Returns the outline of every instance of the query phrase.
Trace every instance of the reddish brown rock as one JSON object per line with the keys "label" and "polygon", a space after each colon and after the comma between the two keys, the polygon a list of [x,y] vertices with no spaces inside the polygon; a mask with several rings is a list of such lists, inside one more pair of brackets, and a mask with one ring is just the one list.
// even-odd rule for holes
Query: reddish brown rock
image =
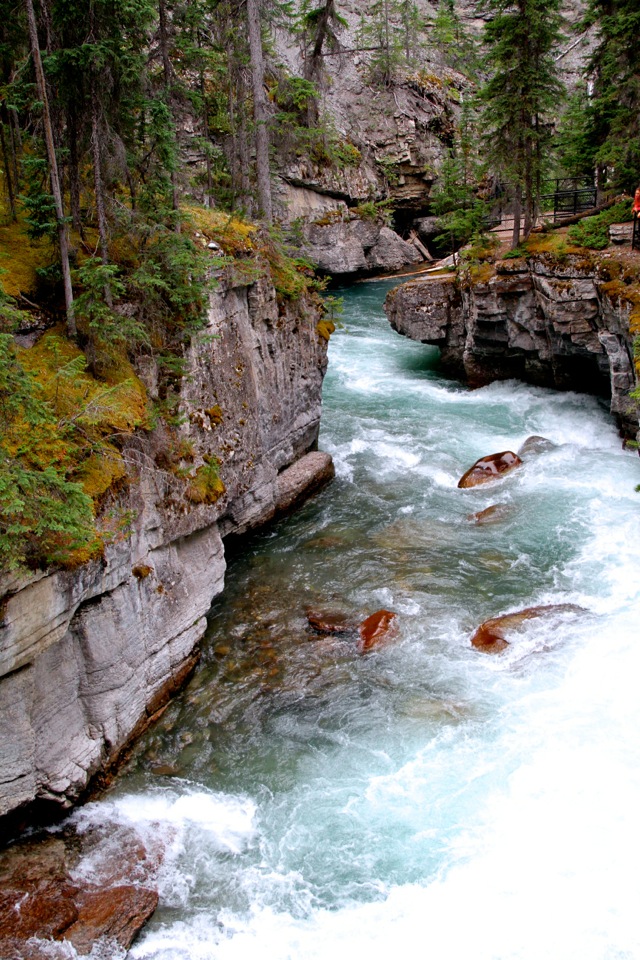
{"label": "reddish brown rock", "polygon": [[[64,947],[64,941],[71,941],[79,955],[89,954],[96,939],[108,938],[127,950],[137,933],[155,909],[158,899],[157,892],[144,885],[152,883],[163,856],[161,844],[147,848],[132,829],[104,825],[81,838],[82,853],[72,841],[69,845],[59,839],[44,839],[15,845],[0,853],[0,959],[5,960],[52,960],[69,956],[69,946]],[[86,855],[90,861],[90,882],[70,873],[72,860],[76,871]],[[61,941],[60,952],[54,945],[54,941]]]}
{"label": "reddish brown rock", "polygon": [[505,649],[509,644],[505,637],[506,634],[527,620],[558,613],[573,612],[582,612],[582,608],[572,604],[556,604],[531,607],[512,613],[487,620],[477,629],[471,638],[472,645],[483,652],[490,653],[498,653]]}
{"label": "reddish brown rock", "polygon": [[326,634],[341,634],[355,632],[358,628],[358,623],[342,612],[338,611],[318,611],[307,608],[306,613],[307,621],[312,628],[319,633]]}
{"label": "reddish brown rock", "polygon": [[156,909],[158,901],[158,892],[146,888],[126,885],[109,888],[99,888],[83,891],[78,898],[78,919],[64,932],[64,938],[72,943],[79,955],[89,954],[96,940],[103,938],[114,940],[127,950],[134,938]]}
{"label": "reddish brown rock", "polygon": [[478,512],[467,515],[467,520],[478,525],[483,525],[500,522],[507,517],[511,510],[508,504],[502,503],[498,503],[490,506]]}
{"label": "reddish brown rock", "polygon": [[458,488],[468,488],[483,484],[496,479],[520,465],[522,461],[518,455],[511,451],[505,451],[489,455],[478,460],[462,477],[458,483]]}
{"label": "reddish brown rock", "polygon": [[358,648],[361,653],[367,652],[373,648],[389,642],[397,637],[398,631],[397,615],[391,611],[380,610],[370,616],[360,624],[359,631],[360,639]]}
{"label": "reddish brown rock", "polygon": [[5,889],[0,894],[0,937],[23,939],[35,936],[43,939],[48,938],[58,939],[62,934],[78,917],[78,911],[74,902],[74,897],[79,890],[66,881],[45,880],[38,884],[30,885],[23,889]]}

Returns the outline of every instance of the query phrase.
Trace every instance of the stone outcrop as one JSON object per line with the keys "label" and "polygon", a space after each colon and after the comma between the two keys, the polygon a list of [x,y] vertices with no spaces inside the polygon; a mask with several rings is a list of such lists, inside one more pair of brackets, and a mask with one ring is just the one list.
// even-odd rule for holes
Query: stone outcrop
{"label": "stone outcrop", "polygon": [[327,225],[309,224],[303,229],[304,241],[304,252],[317,266],[320,271],[337,276],[347,274],[371,274],[397,270],[422,261],[422,256],[412,244],[404,240],[390,228],[371,221],[355,219],[335,222]]}
{"label": "stone outcrop", "polygon": [[511,451],[506,451],[489,455],[479,459],[465,473],[458,482],[458,488],[470,488],[490,482],[495,480],[522,464],[520,457]]}
{"label": "stone outcrop", "polygon": [[371,615],[360,624],[358,649],[362,654],[398,638],[398,626],[397,613],[385,610],[380,610]]}
{"label": "stone outcrop", "polygon": [[[101,956],[120,956],[131,944],[137,934],[155,910],[158,900],[156,873],[160,863],[154,863],[140,839],[136,838],[136,858],[131,858],[132,844],[125,842],[124,856],[116,876],[96,877],[94,868],[96,852],[100,863],[100,846],[93,843],[93,857],[90,880],[83,876],[86,866],[85,848],[92,832],[86,837],[75,834],[62,840],[49,838],[34,842],[19,843],[0,853],[0,955],[7,960],[26,960],[33,957],[70,957],[70,943],[76,956],[88,955],[96,945]],[[111,837],[115,851],[124,831],[120,830]],[[61,945],[60,953],[55,950],[56,941]]]}
{"label": "stone outcrop", "polygon": [[[223,538],[261,525],[331,478],[331,457],[314,451],[318,434],[327,342],[317,331],[318,309],[311,300],[289,306],[278,302],[271,283],[264,279],[249,287],[230,287],[212,295],[207,328],[192,342],[181,392],[181,426],[134,437],[124,454],[130,466],[130,487],[110,509],[112,533],[103,557],[74,570],[5,578],[0,589],[0,816],[37,801],[65,807],[81,796],[94,774],[110,766],[130,740],[165,704],[193,669],[211,601],[223,589],[225,566]],[[148,367],[143,375],[153,396],[156,378]]]}
{"label": "stone outcrop", "polygon": [[527,621],[556,615],[584,613],[584,609],[576,605],[570,604],[554,604],[537,606],[492,618],[484,622],[474,633],[471,638],[471,642],[474,647],[482,652],[489,653],[498,653],[507,648],[509,643],[505,636]]}
{"label": "stone outcrop", "polygon": [[611,411],[616,416],[625,435],[634,437],[638,430],[638,409],[628,394],[636,385],[629,320],[632,305],[610,292],[611,284],[601,278],[597,258],[583,258],[574,255],[566,257],[562,263],[546,261],[544,257],[500,261],[494,270],[489,264],[480,268],[480,276],[463,283],[453,274],[420,278],[390,291],[385,307],[391,325],[402,335],[440,347],[442,368],[477,387],[495,380],[515,378],[534,384],[611,396]]}

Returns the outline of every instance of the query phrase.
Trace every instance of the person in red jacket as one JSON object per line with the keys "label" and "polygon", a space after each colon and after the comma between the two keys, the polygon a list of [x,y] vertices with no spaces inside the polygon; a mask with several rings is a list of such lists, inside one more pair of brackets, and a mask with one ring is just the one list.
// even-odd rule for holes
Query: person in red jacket
{"label": "person in red jacket", "polygon": [[640,237],[637,236],[639,232],[638,227],[638,218],[640,214],[640,187],[638,187],[635,192],[632,210],[633,216],[632,250],[633,249],[640,245]]}

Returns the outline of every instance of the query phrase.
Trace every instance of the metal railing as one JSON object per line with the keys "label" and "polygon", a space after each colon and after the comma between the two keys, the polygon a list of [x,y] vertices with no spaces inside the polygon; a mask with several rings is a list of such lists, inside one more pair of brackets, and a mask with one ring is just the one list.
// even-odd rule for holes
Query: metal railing
{"label": "metal railing", "polygon": [[553,184],[553,191],[542,194],[540,198],[542,208],[544,211],[547,201],[549,206],[553,201],[553,220],[557,222],[596,207],[597,199],[597,189],[594,182],[589,178],[557,178],[553,180],[544,182]]}

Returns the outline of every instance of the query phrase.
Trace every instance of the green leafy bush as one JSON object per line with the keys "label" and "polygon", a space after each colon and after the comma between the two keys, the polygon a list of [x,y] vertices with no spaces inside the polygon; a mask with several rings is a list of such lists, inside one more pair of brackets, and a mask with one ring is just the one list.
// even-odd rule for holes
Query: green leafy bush
{"label": "green leafy bush", "polygon": [[609,236],[608,229],[611,224],[632,220],[631,206],[629,201],[621,201],[612,207],[595,216],[586,218],[568,229],[568,235],[571,241],[580,246],[590,249],[600,250],[606,248],[609,243]]}

